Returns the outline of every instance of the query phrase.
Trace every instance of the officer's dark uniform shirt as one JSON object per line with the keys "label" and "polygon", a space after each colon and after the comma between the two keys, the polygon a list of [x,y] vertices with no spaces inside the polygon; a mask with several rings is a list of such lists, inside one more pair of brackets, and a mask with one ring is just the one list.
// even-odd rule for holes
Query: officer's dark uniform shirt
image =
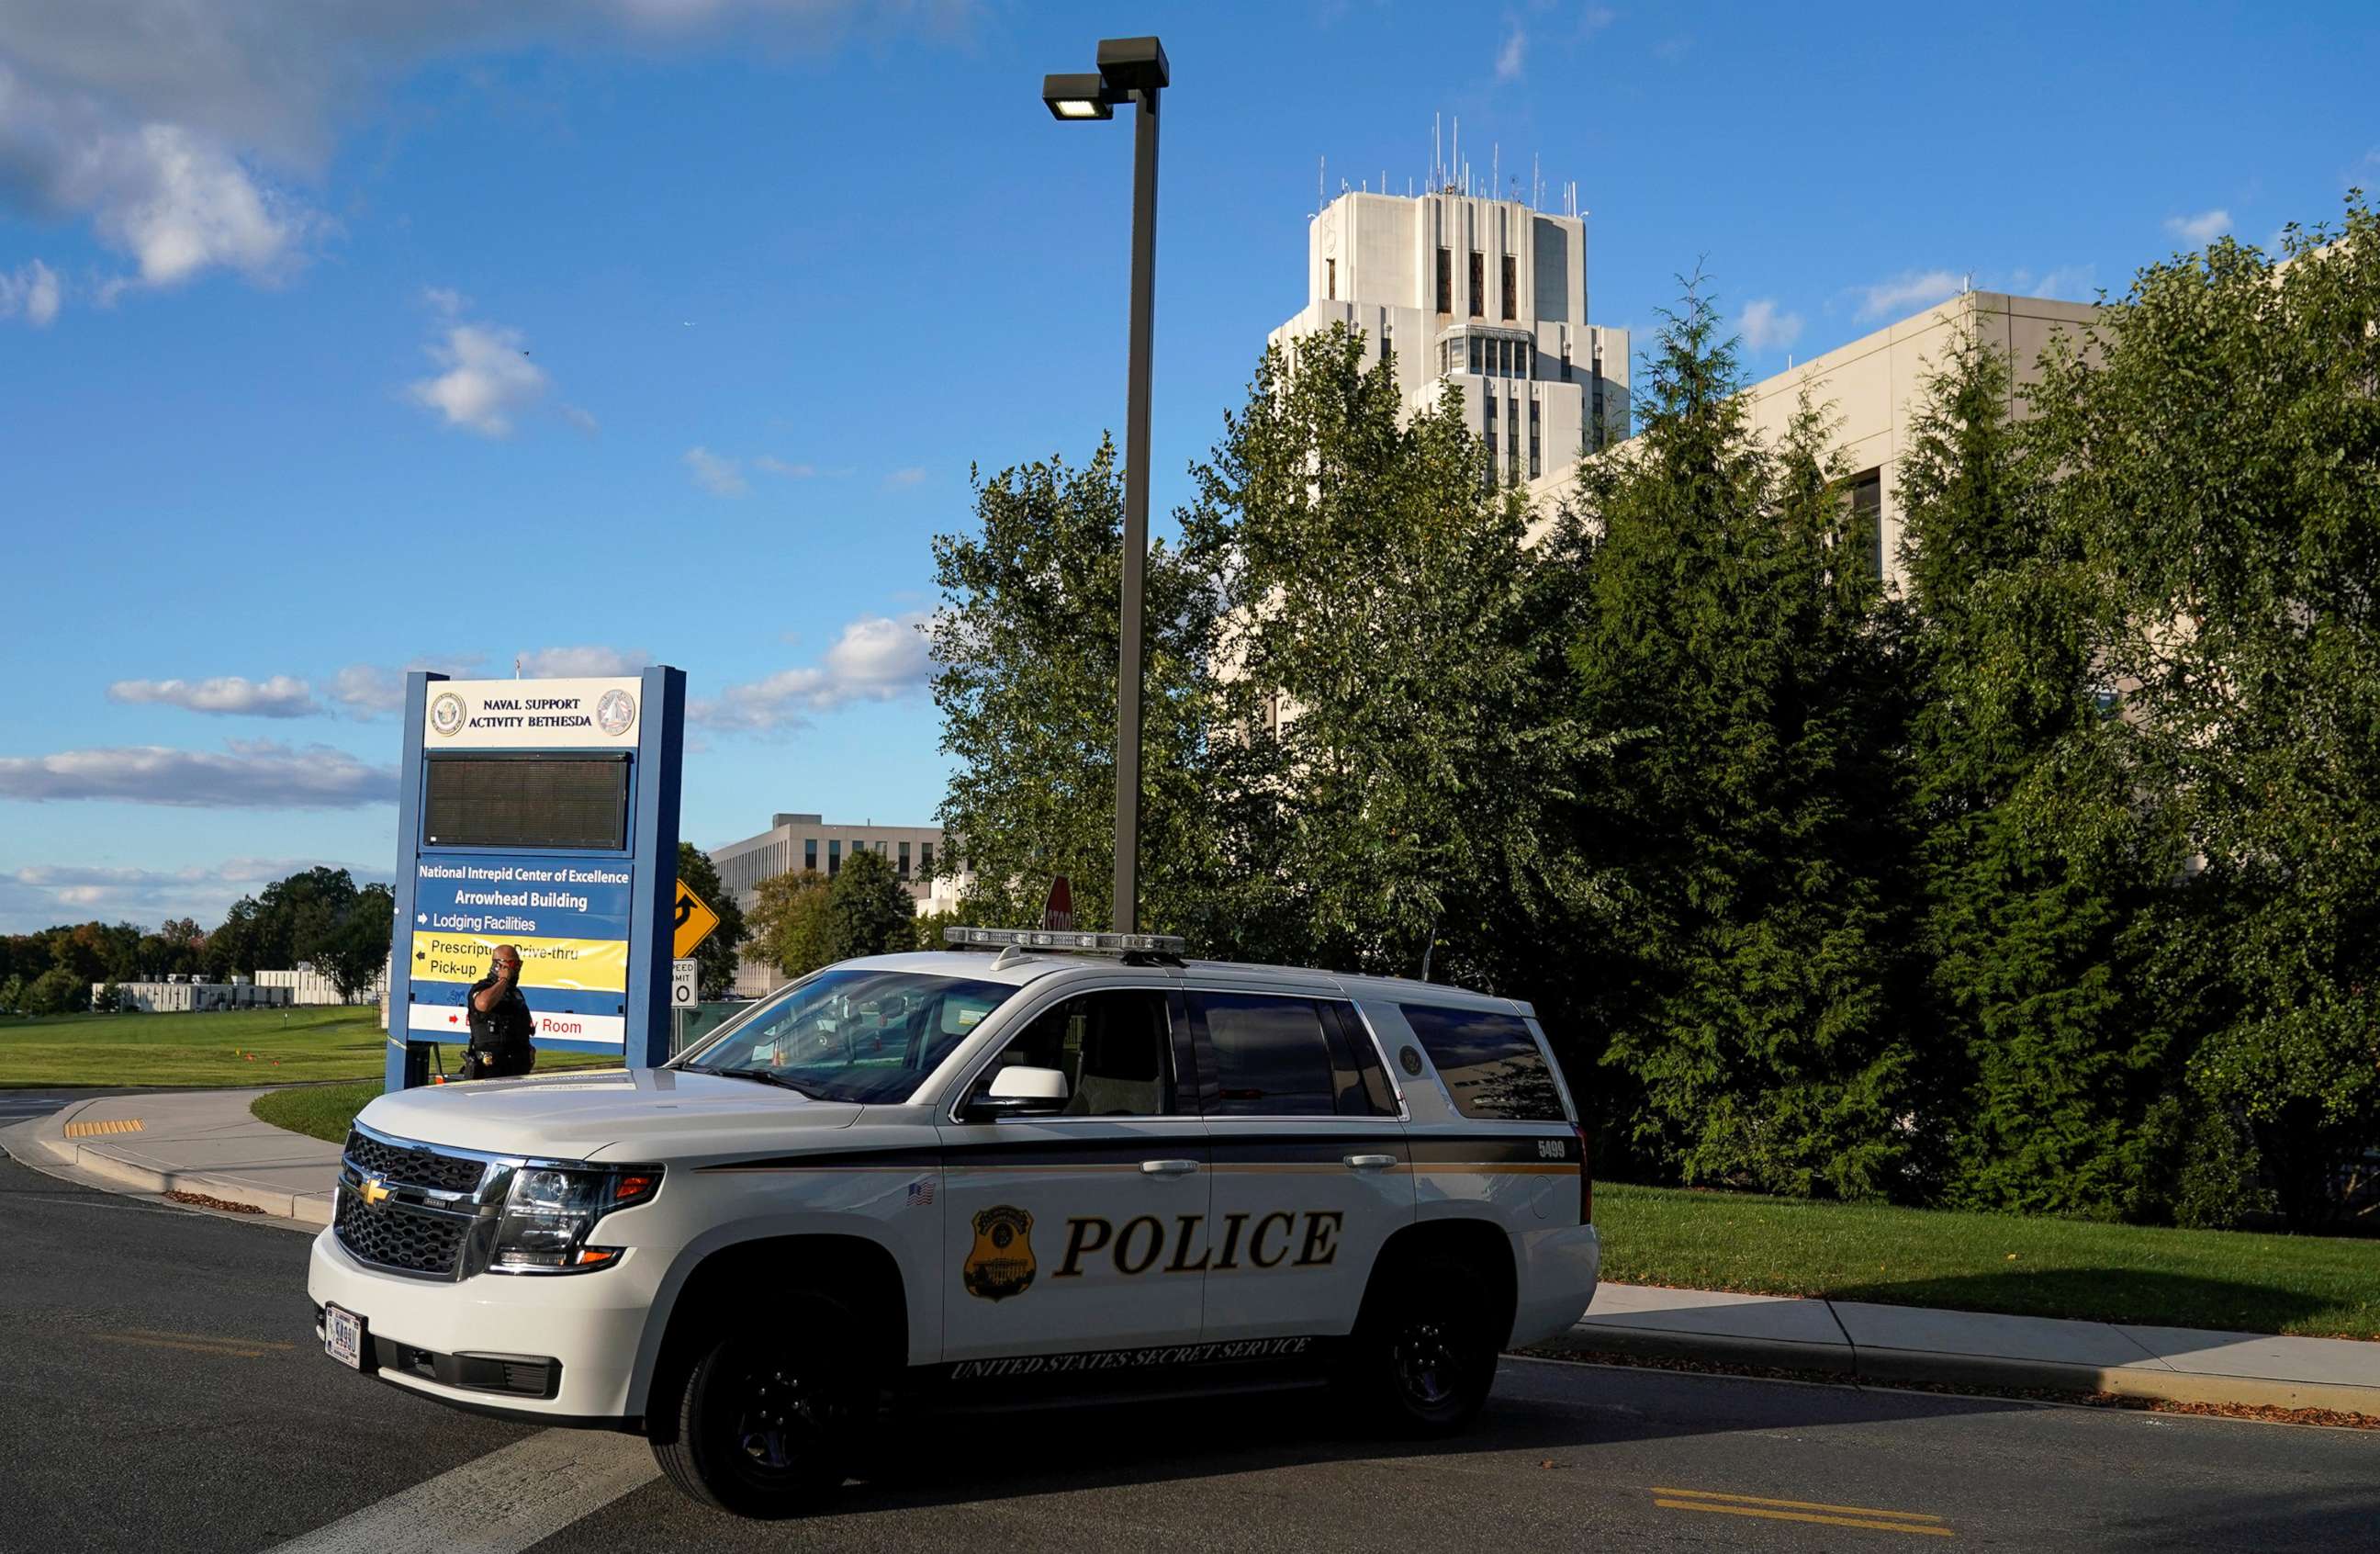
{"label": "officer's dark uniform shirt", "polygon": [[489,1011],[477,1008],[476,996],[494,985],[497,978],[492,974],[472,984],[466,1001],[471,1048],[511,1056],[528,1053],[531,1047],[535,1025],[529,1010],[516,985]]}

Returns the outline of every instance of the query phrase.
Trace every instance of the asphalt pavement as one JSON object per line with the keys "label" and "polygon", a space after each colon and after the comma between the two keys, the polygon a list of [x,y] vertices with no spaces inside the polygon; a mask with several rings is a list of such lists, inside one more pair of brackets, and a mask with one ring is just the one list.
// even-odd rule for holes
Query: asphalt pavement
{"label": "asphalt pavement", "polygon": [[861,1481],[829,1513],[795,1524],[750,1524],[698,1510],[655,1478],[640,1440],[534,1429],[459,1414],[340,1369],[315,1351],[303,1283],[304,1233],[83,1188],[0,1160],[0,1240],[11,1265],[0,1287],[0,1451],[9,1465],[0,1550],[230,1550],[455,1547],[458,1528],[495,1534],[492,1548],[610,1554],[676,1549],[1319,1549],[1573,1548],[1586,1544],[1798,1550],[1956,1542],[2009,1548],[2380,1548],[2380,1434],[1512,1359],[1476,1430],[1450,1443],[1389,1444],[1350,1431],[1319,1396],[1155,1404],[1049,1414],[929,1416],[887,1428]]}

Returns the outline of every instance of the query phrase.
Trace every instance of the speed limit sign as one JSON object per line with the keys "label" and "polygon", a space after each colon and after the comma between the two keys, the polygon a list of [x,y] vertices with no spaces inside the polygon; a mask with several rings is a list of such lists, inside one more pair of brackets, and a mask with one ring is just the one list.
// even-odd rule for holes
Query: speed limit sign
{"label": "speed limit sign", "polygon": [[672,1009],[692,1009],[698,1002],[698,960],[682,957],[673,962]]}

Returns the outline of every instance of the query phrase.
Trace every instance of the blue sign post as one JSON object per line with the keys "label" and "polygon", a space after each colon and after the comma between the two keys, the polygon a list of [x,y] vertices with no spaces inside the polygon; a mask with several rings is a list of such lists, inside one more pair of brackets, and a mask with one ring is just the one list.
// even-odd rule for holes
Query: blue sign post
{"label": "blue sign post", "polygon": [[386,1087],[392,1090],[430,1082],[432,1069],[463,1071],[460,1050],[448,1062],[438,1049],[469,1041],[468,1002],[473,985],[490,974],[494,948],[511,944],[523,963],[518,988],[531,1013],[537,1048],[618,1053],[628,1066],[652,1066],[667,1057],[685,690],[683,672],[657,665],[635,678],[459,681],[417,671],[407,677]]}

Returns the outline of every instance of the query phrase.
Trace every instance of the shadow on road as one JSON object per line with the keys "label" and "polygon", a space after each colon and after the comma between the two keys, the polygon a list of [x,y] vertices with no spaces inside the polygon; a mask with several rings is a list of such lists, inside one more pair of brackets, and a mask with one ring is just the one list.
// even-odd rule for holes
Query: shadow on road
{"label": "shadow on road", "polygon": [[[1694,1408],[1660,1411],[1579,1397],[1576,1378],[1594,1369],[1563,1366],[1557,1378],[1529,1362],[1506,1361],[1500,1373],[1496,1395],[1471,1431],[1448,1440],[1410,1440],[1368,1434],[1329,1390],[1105,1404],[1038,1413],[1024,1428],[1015,1414],[924,1414],[888,1421],[872,1454],[880,1469],[848,1487],[837,1512],[857,1514],[1199,1479],[1341,1462],[1475,1458],[1505,1453],[1560,1461],[1568,1453],[1648,1440],[1800,1426],[1865,1425],[1998,1413],[2034,1406],[2019,1402],[1780,1385],[1750,1398],[1739,1388],[1697,1389]],[[1796,1416],[1779,1420],[1779,1392],[1786,1394]],[[1704,1378],[1671,1378],[1667,1384],[1691,1388]]]}

